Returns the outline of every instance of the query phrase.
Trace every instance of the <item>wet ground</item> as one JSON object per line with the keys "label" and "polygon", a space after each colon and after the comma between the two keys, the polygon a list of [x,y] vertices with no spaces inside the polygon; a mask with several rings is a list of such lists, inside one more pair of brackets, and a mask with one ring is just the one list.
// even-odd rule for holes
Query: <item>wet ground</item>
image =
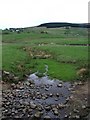
{"label": "wet ground", "polygon": [[[17,84],[12,84],[10,89],[6,90],[3,90],[3,99],[2,110],[2,114],[3,118],[8,118],[12,120],[14,118],[23,118],[27,119],[28,118],[32,120],[33,119],[51,119],[56,118],[61,119],[65,118],[67,119],[71,118],[80,119],[86,117],[88,113],[87,98],[87,92],[86,87],[82,82],[72,84],[68,82],[63,82],[59,80],[52,80],[47,76],[39,78],[35,75],[37,74],[31,74],[25,82],[20,82]],[[85,90],[82,90],[82,93],[81,92],[80,88],[83,87],[83,84],[85,88]],[[77,98],[81,95],[80,99]],[[83,91],[84,91],[86,92],[83,93]],[[79,92],[76,91],[79,90]],[[83,114],[80,114],[82,113],[83,111]],[[82,102],[81,100],[82,98]],[[81,113],[80,112],[81,110]]]}

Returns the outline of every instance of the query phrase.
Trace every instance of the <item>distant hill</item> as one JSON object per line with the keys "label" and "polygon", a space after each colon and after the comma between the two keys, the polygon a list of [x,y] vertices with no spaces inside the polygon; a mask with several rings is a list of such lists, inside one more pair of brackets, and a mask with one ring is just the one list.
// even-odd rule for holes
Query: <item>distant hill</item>
{"label": "distant hill", "polygon": [[52,28],[65,27],[72,27],[85,28],[90,28],[90,23],[74,23],[60,22],[53,22],[49,23],[44,23],[36,27],[43,27]]}

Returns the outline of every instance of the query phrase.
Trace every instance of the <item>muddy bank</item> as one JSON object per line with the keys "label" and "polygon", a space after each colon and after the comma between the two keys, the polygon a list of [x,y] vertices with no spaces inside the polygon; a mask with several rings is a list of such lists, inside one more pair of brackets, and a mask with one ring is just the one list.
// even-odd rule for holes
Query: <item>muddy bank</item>
{"label": "muddy bank", "polygon": [[88,115],[88,111],[89,109],[87,105],[88,99],[87,101],[88,96],[87,86],[84,86],[88,84],[87,82],[83,84],[82,82],[76,82],[72,84],[68,82],[64,82],[57,80],[51,80],[46,76],[39,78],[38,77],[36,74],[33,74],[28,77],[27,81],[23,82],[18,82],[18,84],[11,84],[11,88],[7,90],[3,90],[3,96],[2,113],[2,117],[5,118],[9,118],[13,119],[14,118],[23,118],[27,119],[28,118],[32,120],[33,119],[51,119],[56,118],[60,119],[67,118],[67,119],[72,118],[79,119],[84,118]]}

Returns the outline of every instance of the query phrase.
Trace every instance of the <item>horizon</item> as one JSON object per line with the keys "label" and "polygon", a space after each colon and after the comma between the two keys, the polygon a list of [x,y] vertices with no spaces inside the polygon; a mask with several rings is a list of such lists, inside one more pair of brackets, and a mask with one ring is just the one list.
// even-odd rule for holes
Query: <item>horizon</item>
{"label": "horizon", "polygon": [[77,24],[89,24],[87,23],[77,23],[65,22],[44,22],[46,23],[42,23],[37,25],[32,26],[20,27],[16,27],[4,28],[2,29],[0,28],[2,30],[13,28],[17,29],[20,28],[24,28],[35,27],[39,26],[43,24],[52,23],[64,23]]}
{"label": "horizon", "polygon": [[89,1],[87,0],[78,0],[74,1],[70,0],[67,1],[63,0],[43,0],[45,1],[39,0],[38,1],[32,0],[13,0],[14,1],[10,0],[6,1],[7,0],[0,0],[0,11],[2,12],[3,9],[3,15],[1,12],[0,17],[0,29],[13,28],[20,28],[31,27],[39,25],[45,23],[56,22],[60,21],[58,22],[76,23],[88,23],[88,5]]}

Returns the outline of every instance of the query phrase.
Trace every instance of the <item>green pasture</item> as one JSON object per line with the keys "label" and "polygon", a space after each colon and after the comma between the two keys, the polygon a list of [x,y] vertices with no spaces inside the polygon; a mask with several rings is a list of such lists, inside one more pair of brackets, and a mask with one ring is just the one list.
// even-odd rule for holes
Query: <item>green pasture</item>
{"label": "green pasture", "polygon": [[[85,67],[85,69],[88,65],[88,46],[79,46],[80,45],[75,46],[71,46],[68,44],[85,44],[87,45],[88,43],[87,29],[71,28],[70,28],[68,33],[66,35],[66,29],[64,28],[51,29],[49,28],[25,28],[23,32],[19,33],[13,32],[8,32],[8,34],[4,34],[5,31],[3,31],[3,37],[2,42],[3,40],[2,51],[2,69],[14,73],[15,75],[20,77],[20,80],[26,74],[30,74],[37,71],[43,75],[43,74],[45,71],[45,65],[48,65],[48,71],[47,75],[53,78],[67,81],[70,80],[75,80],[79,78],[76,73],[77,73],[77,70],[83,67]],[[43,51],[47,54],[49,54],[52,56],[49,58],[33,58],[30,54],[33,50],[33,57],[35,52],[40,53],[38,52]],[[48,33],[41,33],[42,31],[46,31]],[[24,50],[25,47],[28,50]]]}

